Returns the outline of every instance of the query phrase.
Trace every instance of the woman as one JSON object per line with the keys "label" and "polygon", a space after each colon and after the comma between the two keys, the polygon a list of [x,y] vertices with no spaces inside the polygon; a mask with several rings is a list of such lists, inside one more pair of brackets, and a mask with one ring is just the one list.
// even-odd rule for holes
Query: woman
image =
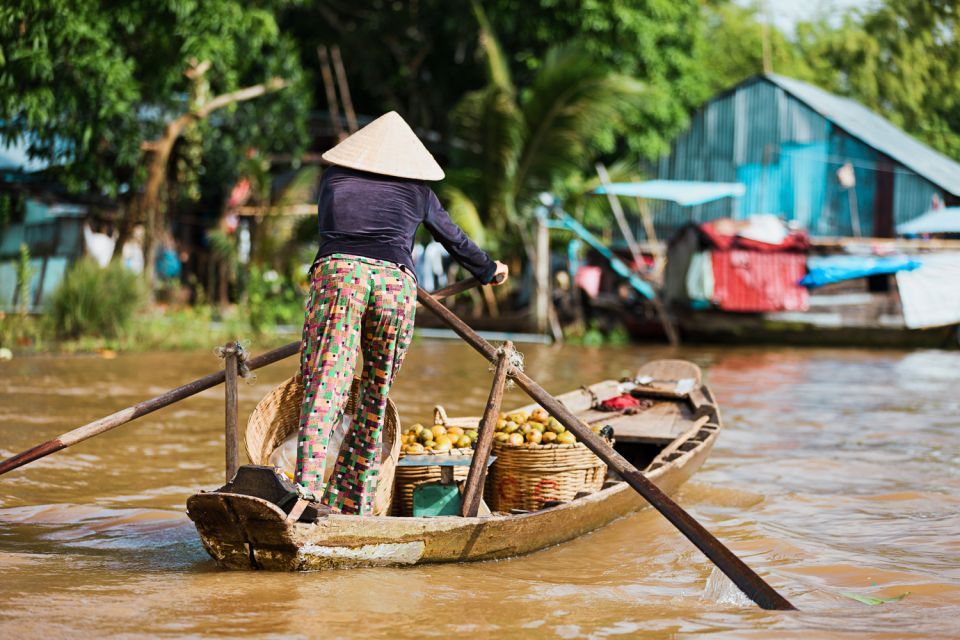
{"label": "woman", "polygon": [[[506,279],[507,267],[484,254],[451,219],[425,181],[441,180],[445,174],[405,121],[395,111],[385,114],[322,155],[332,165],[321,178],[318,213],[321,244],[313,265],[301,347],[301,369],[305,393],[300,418],[296,483],[319,497],[334,512],[371,515],[378,477],[382,434],[388,393],[412,338],[416,300],[416,283],[411,252],[416,231],[421,223],[462,266],[484,283]],[[361,350],[364,360],[356,413],[327,486],[323,488],[325,453],[332,428],[340,421],[350,391],[357,355]]]}

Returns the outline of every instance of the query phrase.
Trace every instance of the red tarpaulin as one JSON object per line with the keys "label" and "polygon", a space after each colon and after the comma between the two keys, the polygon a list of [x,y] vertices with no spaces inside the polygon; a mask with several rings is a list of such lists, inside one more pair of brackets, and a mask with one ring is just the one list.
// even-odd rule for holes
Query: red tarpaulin
{"label": "red tarpaulin", "polygon": [[745,233],[750,229],[748,222],[744,221],[736,221],[725,218],[701,224],[700,229],[714,247],[725,250],[734,249],[749,249],[768,252],[791,251],[805,251],[809,249],[810,243],[806,232],[799,230],[784,230],[784,235],[781,241],[774,243],[765,242],[738,234]]}
{"label": "red tarpaulin", "polygon": [[743,250],[733,250],[727,251],[715,250],[711,252],[714,280],[713,302],[722,310],[744,312],[801,311],[808,309],[808,290],[798,284],[805,274],[806,255],[798,253],[763,252]]}

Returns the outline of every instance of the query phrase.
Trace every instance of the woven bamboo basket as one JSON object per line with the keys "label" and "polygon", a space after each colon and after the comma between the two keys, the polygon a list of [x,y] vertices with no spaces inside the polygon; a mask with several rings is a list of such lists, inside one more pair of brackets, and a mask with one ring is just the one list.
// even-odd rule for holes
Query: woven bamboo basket
{"label": "woven bamboo basket", "polygon": [[[436,466],[396,466],[393,508],[392,516],[413,516],[413,491],[417,485],[441,480],[441,466]],[[466,479],[469,471],[469,465],[453,467],[454,480],[458,482]],[[463,449],[451,449],[446,455],[466,457],[472,456],[474,450],[467,448]]]}
{"label": "woven bamboo basket", "polygon": [[486,495],[494,511],[508,512],[513,509],[521,509],[531,511],[539,510],[546,501],[572,501],[580,491],[597,491],[601,489],[606,475],[606,465],[581,443],[569,444],[551,444],[532,447],[525,445],[511,445],[497,442],[494,447],[494,455],[498,457],[492,467],[490,486]]}
{"label": "woven bamboo basket", "polygon": [[[269,465],[271,454],[299,429],[299,420],[303,394],[301,378],[297,375],[280,384],[260,401],[250,416],[245,433],[245,443],[249,460],[252,464]],[[388,399],[384,424],[378,487],[374,503],[374,515],[383,515],[389,513],[393,494],[394,476],[400,453],[399,414],[393,402]],[[353,415],[359,394],[359,379],[354,379],[344,414]],[[334,464],[333,460],[328,460],[328,464]]]}

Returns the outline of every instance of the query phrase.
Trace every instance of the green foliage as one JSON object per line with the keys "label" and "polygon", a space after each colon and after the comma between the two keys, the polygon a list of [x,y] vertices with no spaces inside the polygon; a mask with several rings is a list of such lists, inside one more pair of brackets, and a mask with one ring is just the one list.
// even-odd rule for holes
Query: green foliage
{"label": "green foliage", "polygon": [[[355,0],[350,2],[298,2],[282,12],[281,23],[283,31],[292,35],[300,46],[300,57],[319,81],[317,46],[336,43],[340,46],[354,104],[358,113],[375,115],[391,109],[397,110],[419,129],[444,132],[450,107],[466,92],[483,83],[483,72],[474,55],[477,32],[469,3],[444,0],[420,0],[416,2],[398,2],[383,0]],[[329,107],[319,90],[318,108],[324,110]]]}
{"label": "green foliage", "polygon": [[619,131],[624,126],[626,113],[644,96],[642,86],[634,79],[612,72],[574,44],[550,50],[528,88],[519,91],[513,84],[499,44],[490,31],[482,10],[475,4],[481,31],[481,41],[488,59],[488,86],[465,95],[453,113],[457,137],[466,143],[457,156],[460,165],[472,169],[451,172],[450,181],[471,200],[486,222],[504,236],[518,225],[524,229],[528,216],[520,216],[533,206],[540,191],[558,191],[580,172],[592,170],[592,160],[604,149],[598,142],[604,131]]}
{"label": "green foliage", "polygon": [[92,258],[83,258],[70,267],[57,290],[53,293],[48,302],[50,319],[56,335],[61,338],[76,338],[82,336],[113,338],[129,332],[135,312],[144,304],[145,294],[141,280],[137,275],[124,268],[118,260],[102,269]]}
{"label": "green foliage", "polygon": [[[627,118],[629,128],[625,135],[630,152],[635,156],[653,157],[667,149],[670,139],[686,125],[688,111],[707,97],[704,82],[706,71],[695,56],[700,32],[700,3],[695,0],[647,0],[643,3],[624,0],[495,0],[483,3],[504,46],[525,69],[525,76],[518,75],[518,82],[524,83],[547,63],[547,52],[559,43],[576,42],[588,57],[623,75],[639,79],[655,99],[636,101]],[[615,126],[603,131],[605,144],[610,145],[617,138]]]}
{"label": "green foliage", "polygon": [[39,317],[23,314],[5,314],[0,311],[0,347],[7,348],[12,350],[23,347],[39,348],[43,346],[46,335],[44,324]]}
{"label": "green foliage", "polygon": [[[695,57],[700,31],[700,2],[693,0],[484,0],[483,6],[490,23],[478,34],[470,3],[429,0],[414,2],[388,2],[384,0],[358,0],[348,3],[304,3],[284,12],[282,24],[301,44],[302,57],[306,64],[315,64],[317,44],[336,42],[341,46],[357,109],[362,113],[377,113],[394,108],[423,128],[446,132],[450,105],[494,76],[494,84],[503,86],[507,77],[518,87],[529,86],[545,64],[548,51],[560,44],[576,43],[587,56],[618,73],[643,81],[657,100],[637,102],[628,117],[629,129],[625,134],[631,155],[652,156],[666,149],[669,141],[686,123],[687,111],[707,97],[704,82],[706,72]],[[499,60],[493,65],[483,32],[496,33],[503,45]],[[608,148],[619,141],[614,127],[602,129],[601,143]]]}
{"label": "green foliage", "polygon": [[10,193],[0,193],[0,232],[3,232],[12,221],[15,212],[16,202]]}
{"label": "green foliage", "polygon": [[19,252],[16,268],[16,295],[18,310],[21,314],[25,314],[29,310],[30,304],[29,298],[32,275],[32,270],[30,266],[30,255],[28,246],[24,243],[20,243]]}
{"label": "green foliage", "polygon": [[304,293],[296,285],[272,270],[263,271],[256,267],[251,267],[247,288],[247,303],[246,310],[250,327],[255,333],[260,334],[275,325],[298,325],[303,322],[304,312]]}
{"label": "green foliage", "polygon": [[448,183],[439,187],[439,196],[445,203],[445,207],[454,222],[475,242],[482,247],[488,247],[491,240],[488,236],[475,203],[461,190]]}
{"label": "green foliage", "polygon": [[614,326],[605,332],[596,321],[591,321],[586,329],[581,334],[570,334],[565,336],[567,343],[588,347],[621,346],[627,346],[630,342],[630,337],[628,331],[621,325]]}
{"label": "green foliage", "polygon": [[[724,2],[703,5],[703,37],[699,40],[698,61],[702,68],[709,71],[705,78],[705,86],[708,97],[725,90],[752,76],[763,73],[763,40],[765,27],[757,7]],[[794,44],[775,26],[769,24],[766,28],[769,44],[772,70],[776,73],[807,81],[813,80],[813,73],[804,57]]]}
{"label": "green foliage", "polygon": [[[86,0],[11,0],[0,5],[0,139],[11,141],[26,135],[33,156],[50,159],[69,188],[113,195],[135,192],[144,177],[138,167],[143,140],[157,137],[168,120],[190,108],[190,99],[183,99],[191,86],[184,74],[193,63],[208,61],[213,64],[205,79],[212,96],[263,82],[272,77],[284,77],[293,86],[270,97],[218,112],[219,145],[237,148],[253,144],[268,149],[297,150],[303,139],[306,96],[295,46],[278,28],[274,13],[289,3],[279,0],[251,4],[233,0],[137,0],[121,3]],[[197,195],[186,175],[188,197]],[[230,170],[243,154],[231,154]],[[189,148],[196,140],[186,143],[183,154],[190,156]]]}
{"label": "green foliage", "polygon": [[826,20],[798,26],[799,49],[813,67],[817,83],[832,91],[852,97],[952,158],[960,158],[960,11],[955,0],[885,0],[868,8],[850,10],[837,28]]}
{"label": "green foliage", "polygon": [[[14,0],[0,5],[0,136],[5,141],[16,140],[26,133],[34,156],[52,159],[58,163],[75,163],[69,176],[80,182],[99,186],[114,172],[113,166],[131,168],[140,154],[135,105],[138,98],[135,61],[125,55],[117,43],[112,21],[97,2],[65,0]],[[108,149],[107,153],[97,153],[97,149]]]}

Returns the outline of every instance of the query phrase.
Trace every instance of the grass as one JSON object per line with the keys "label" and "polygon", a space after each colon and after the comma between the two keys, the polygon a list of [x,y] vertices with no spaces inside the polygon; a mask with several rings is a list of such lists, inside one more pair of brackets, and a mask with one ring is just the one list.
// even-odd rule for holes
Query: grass
{"label": "grass", "polygon": [[[46,302],[45,314],[38,316],[29,315],[23,311],[6,315],[0,312],[0,348],[20,353],[39,352],[75,353],[80,352],[184,350],[207,349],[237,338],[246,344],[256,343],[258,349],[284,343],[299,336],[299,326],[302,321],[304,291],[274,271],[264,272],[257,268],[251,269],[244,304],[223,308],[208,304],[168,307],[162,305],[146,306],[147,295],[141,278],[115,261],[103,269],[87,257],[71,266],[61,284]],[[280,332],[281,325],[290,329]]]}
{"label": "grass", "polygon": [[299,332],[278,331],[277,327],[264,327],[257,331],[252,328],[248,318],[240,315],[235,307],[223,313],[210,305],[178,308],[156,308],[136,314],[122,331],[111,337],[83,335],[69,338],[58,337],[51,316],[29,316],[17,314],[0,315],[0,346],[21,354],[49,352],[58,353],[86,353],[110,351],[138,352],[167,350],[171,351],[209,349],[237,338],[246,345],[254,342],[259,349],[282,345],[299,337]]}

